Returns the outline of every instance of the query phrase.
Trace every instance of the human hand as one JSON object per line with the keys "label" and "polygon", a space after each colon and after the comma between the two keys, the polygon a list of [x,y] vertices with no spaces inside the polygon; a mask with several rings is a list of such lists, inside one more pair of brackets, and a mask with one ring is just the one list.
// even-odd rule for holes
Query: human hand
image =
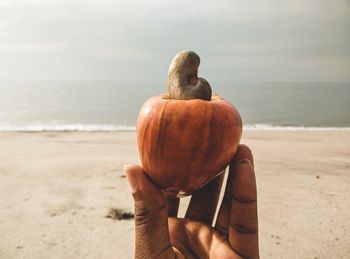
{"label": "human hand", "polygon": [[229,173],[224,196],[217,218],[216,222],[213,222],[215,212],[218,205],[220,190],[222,185],[224,174],[220,175],[201,189],[192,195],[190,203],[184,218],[177,218],[179,203],[179,198],[166,198],[158,188],[148,178],[141,167],[136,165],[127,166],[126,175],[134,198],[135,214],[135,259],[178,258],[259,258],[257,204],[257,195],[252,153],[247,146],[240,145],[235,156],[229,166]]}

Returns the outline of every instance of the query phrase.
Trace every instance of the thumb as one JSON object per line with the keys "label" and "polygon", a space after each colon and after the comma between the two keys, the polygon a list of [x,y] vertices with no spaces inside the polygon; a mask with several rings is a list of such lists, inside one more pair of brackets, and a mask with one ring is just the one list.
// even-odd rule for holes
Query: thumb
{"label": "thumb", "polygon": [[161,192],[149,179],[146,175],[142,167],[135,165],[125,166],[125,172],[128,183],[131,190],[134,201],[135,219],[135,259],[148,258],[175,258],[173,250],[170,244],[168,225],[168,217],[165,199]]}

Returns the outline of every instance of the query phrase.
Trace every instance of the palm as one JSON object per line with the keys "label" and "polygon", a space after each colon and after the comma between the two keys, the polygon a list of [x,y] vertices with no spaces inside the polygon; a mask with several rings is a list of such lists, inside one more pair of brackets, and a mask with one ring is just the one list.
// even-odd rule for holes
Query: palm
{"label": "palm", "polygon": [[169,218],[169,231],[171,243],[173,247],[180,251],[183,257],[190,259],[195,258],[240,258],[232,249],[228,241],[228,236],[221,233],[214,228],[206,224],[189,219]]}

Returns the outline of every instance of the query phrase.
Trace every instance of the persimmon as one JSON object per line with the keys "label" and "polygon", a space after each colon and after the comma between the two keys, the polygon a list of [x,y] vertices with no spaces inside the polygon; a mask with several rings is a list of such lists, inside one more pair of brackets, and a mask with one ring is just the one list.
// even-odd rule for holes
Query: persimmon
{"label": "persimmon", "polygon": [[226,168],[233,157],[239,144],[242,132],[242,123],[240,115],[236,108],[229,102],[220,96],[213,94],[211,87],[207,80],[197,77],[198,69],[200,62],[199,56],[194,51],[182,51],[175,56],[170,65],[168,75],[168,93],[153,97],[146,101],[140,110],[137,121],[137,138],[139,154],[143,168],[150,178],[169,195],[183,196],[190,195],[222,172]]}

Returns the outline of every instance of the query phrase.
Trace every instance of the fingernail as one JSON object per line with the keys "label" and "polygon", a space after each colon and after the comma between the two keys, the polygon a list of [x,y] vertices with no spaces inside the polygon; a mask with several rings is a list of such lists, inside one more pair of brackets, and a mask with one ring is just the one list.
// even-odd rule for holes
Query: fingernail
{"label": "fingernail", "polygon": [[130,189],[132,193],[134,193],[136,192],[138,188],[138,184],[136,179],[134,171],[130,168],[133,166],[129,165],[124,165],[124,169],[128,184]]}

